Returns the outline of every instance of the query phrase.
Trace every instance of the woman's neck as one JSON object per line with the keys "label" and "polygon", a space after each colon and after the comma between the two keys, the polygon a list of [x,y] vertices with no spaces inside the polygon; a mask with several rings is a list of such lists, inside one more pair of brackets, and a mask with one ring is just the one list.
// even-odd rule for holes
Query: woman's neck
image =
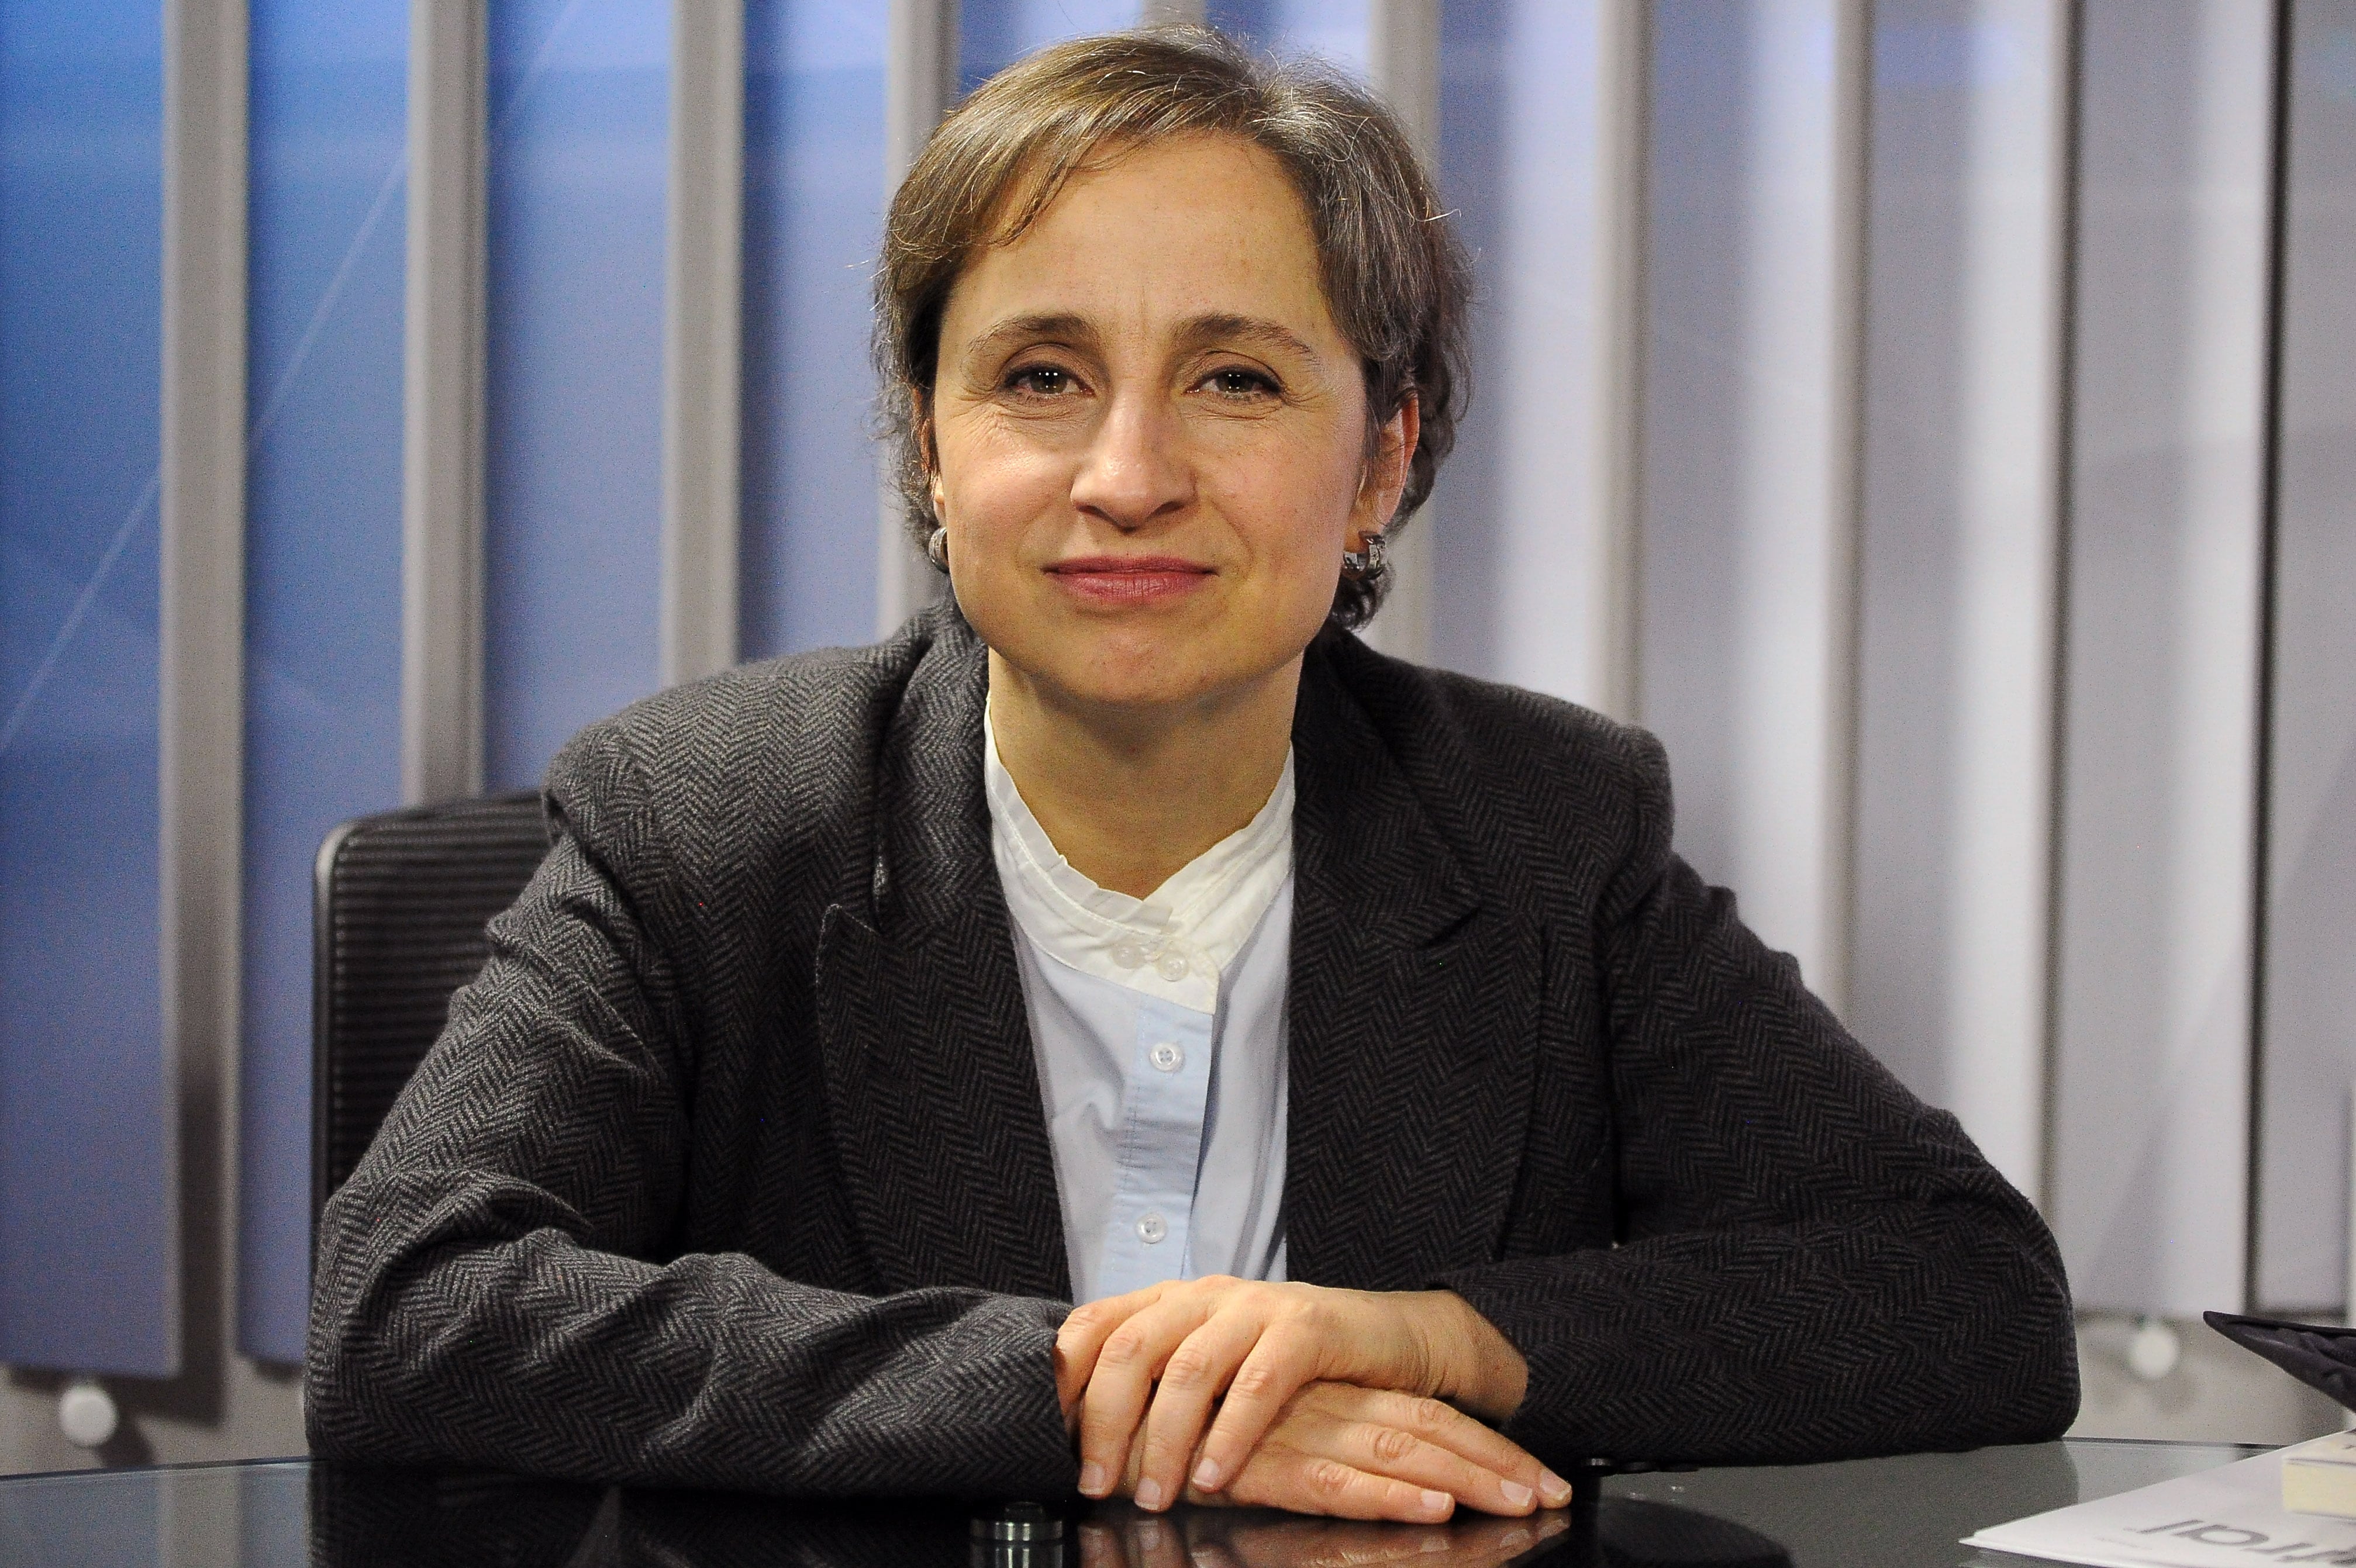
{"label": "woman's neck", "polygon": [[1281,774],[1290,745],[1301,661],[1297,657],[1245,690],[1227,692],[1183,708],[1142,713],[1076,705],[1016,670],[993,651],[990,656],[990,713],[999,755],[1030,810],[1063,857],[1098,886],[1147,898],[1176,871],[1250,821],[1268,801]]}

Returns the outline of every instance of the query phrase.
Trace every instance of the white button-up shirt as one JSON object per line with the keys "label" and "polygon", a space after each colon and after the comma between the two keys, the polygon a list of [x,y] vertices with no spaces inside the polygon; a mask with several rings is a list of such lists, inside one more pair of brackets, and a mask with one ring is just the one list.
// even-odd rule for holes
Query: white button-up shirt
{"label": "white button-up shirt", "polygon": [[1286,1104],[1285,1008],[1292,895],[1293,766],[1290,755],[1271,797],[1249,823],[1180,870],[1145,901],[1098,887],[1056,851],[1004,768],[985,715],[983,755],[993,853],[1010,912],[1056,1170],[1075,1300],[1087,1302],[1162,1281],[1226,1273],[1248,1278],[1283,1279]]}

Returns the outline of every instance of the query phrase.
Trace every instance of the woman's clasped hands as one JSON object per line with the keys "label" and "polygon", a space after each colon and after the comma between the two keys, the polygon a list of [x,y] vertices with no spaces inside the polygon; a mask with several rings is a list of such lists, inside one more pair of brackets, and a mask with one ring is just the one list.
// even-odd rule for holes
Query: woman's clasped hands
{"label": "woman's clasped hands", "polygon": [[1059,1397],[1079,1445],[1081,1492],[1097,1498],[1123,1493],[1149,1510],[1180,1501],[1265,1506],[1336,1517],[1429,1522],[1449,1517],[1458,1503],[1493,1514],[1519,1515],[1569,1501],[1569,1485],[1491,1426],[1516,1410],[1526,1388],[1526,1364],[1495,1328],[1453,1292],[1365,1292],[1215,1276],[1159,1285],[1076,1308],[1059,1332],[1054,1353]]}

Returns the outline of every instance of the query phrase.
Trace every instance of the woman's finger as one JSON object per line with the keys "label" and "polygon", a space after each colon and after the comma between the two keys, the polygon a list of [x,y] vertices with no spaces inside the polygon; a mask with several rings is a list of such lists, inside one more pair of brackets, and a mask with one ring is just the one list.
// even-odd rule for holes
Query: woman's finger
{"label": "woman's finger", "polygon": [[[1511,1486],[1530,1490],[1539,1507],[1557,1508],[1569,1504],[1571,1489],[1569,1483],[1547,1469],[1535,1456],[1483,1423],[1436,1399],[1384,1391],[1365,1391],[1328,1384],[1320,1386],[1321,1400],[1329,1404],[1343,1401],[1359,1419],[1388,1424],[1455,1456]],[[1458,1494],[1462,1500],[1494,1512],[1491,1504]],[[1502,1493],[1509,1503],[1516,1493]],[[1516,1505],[1505,1511],[1525,1512]]]}
{"label": "woman's finger", "polygon": [[1191,1482],[1205,1492],[1216,1490],[1216,1481],[1207,1481],[1197,1458],[1205,1430],[1220,1396],[1258,1340],[1266,1319],[1255,1310],[1228,1308],[1215,1311],[1172,1350],[1164,1361],[1143,1420],[1137,1499],[1141,1507],[1155,1508],[1177,1498]]}
{"label": "woman's finger", "polygon": [[1324,1351],[1314,1322],[1285,1317],[1265,1328],[1226,1384],[1223,1403],[1202,1443],[1193,1481],[1203,1491],[1217,1490],[1239,1471],[1297,1392],[1320,1376]]}
{"label": "woman's finger", "polygon": [[1106,1298],[1074,1308],[1058,1330],[1055,1344],[1059,1393],[1069,1415],[1088,1383],[1104,1340],[1132,1317],[1158,1300],[1168,1287],[1159,1284],[1120,1296]]}
{"label": "woman's finger", "polygon": [[1456,1503],[1509,1520],[1568,1501],[1569,1488],[1558,1482],[1558,1495],[1545,1496],[1524,1477],[1547,1475],[1532,1456],[1444,1404],[1384,1391],[1317,1381],[1290,1400],[1230,1484],[1217,1494],[1188,1488],[1187,1499],[1270,1506],[1332,1517],[1432,1522],[1450,1518]]}
{"label": "woman's finger", "polygon": [[1258,1449],[1226,1491],[1233,1501],[1344,1519],[1384,1520],[1430,1524],[1448,1519],[1455,1500],[1448,1492],[1365,1472],[1340,1460],[1270,1444]]}
{"label": "woman's finger", "polygon": [[[1510,1518],[1569,1502],[1569,1488],[1516,1445],[1440,1402],[1329,1381],[1312,1382],[1287,1404],[1279,1421],[1246,1462],[1247,1477],[1263,1467],[1263,1456],[1280,1452],[1336,1461],[1349,1468],[1428,1490],[1444,1491],[1467,1508]],[[1251,1488],[1241,1477],[1222,1496],[1247,1501]]]}
{"label": "woman's finger", "polygon": [[1173,1350],[1209,1316],[1218,1297],[1206,1292],[1171,1291],[1130,1316],[1106,1337],[1097,1353],[1080,1411],[1080,1491],[1093,1498],[1106,1496],[1130,1467],[1130,1446],[1151,1399],[1154,1381]]}
{"label": "woman's finger", "polygon": [[1356,1468],[1425,1488],[1445,1491],[1462,1504],[1491,1514],[1518,1517],[1534,1511],[1537,1505],[1535,1488],[1489,1469],[1390,1422],[1379,1420],[1344,1420],[1287,1440],[1310,1445]]}

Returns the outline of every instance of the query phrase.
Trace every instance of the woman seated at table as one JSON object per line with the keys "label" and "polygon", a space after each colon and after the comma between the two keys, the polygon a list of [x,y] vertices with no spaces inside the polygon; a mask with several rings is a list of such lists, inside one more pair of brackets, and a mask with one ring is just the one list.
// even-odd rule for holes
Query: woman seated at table
{"label": "woman seated at table", "polygon": [[1385,539],[1429,495],[1459,420],[1468,275],[1440,202],[1388,113],[1355,87],[1193,29],[1087,38],[1033,56],[980,89],[941,125],[893,202],[878,279],[879,344],[908,507],[952,596],[880,645],[762,663],[646,700],[573,740],[546,781],[553,848],[319,1233],[307,1389],[311,1441],[323,1456],[809,1495],[949,1492],[1214,1499],[1412,1520],[1562,1502],[1566,1467],[1588,1460],[1788,1461],[2054,1437],[2077,1405],[2070,1297],[2049,1232],[1957,1127],[1899,1085],[1673,852],[1666,763],[1652,737],[1565,703],[1385,658],[1353,637],[1382,599]]}

